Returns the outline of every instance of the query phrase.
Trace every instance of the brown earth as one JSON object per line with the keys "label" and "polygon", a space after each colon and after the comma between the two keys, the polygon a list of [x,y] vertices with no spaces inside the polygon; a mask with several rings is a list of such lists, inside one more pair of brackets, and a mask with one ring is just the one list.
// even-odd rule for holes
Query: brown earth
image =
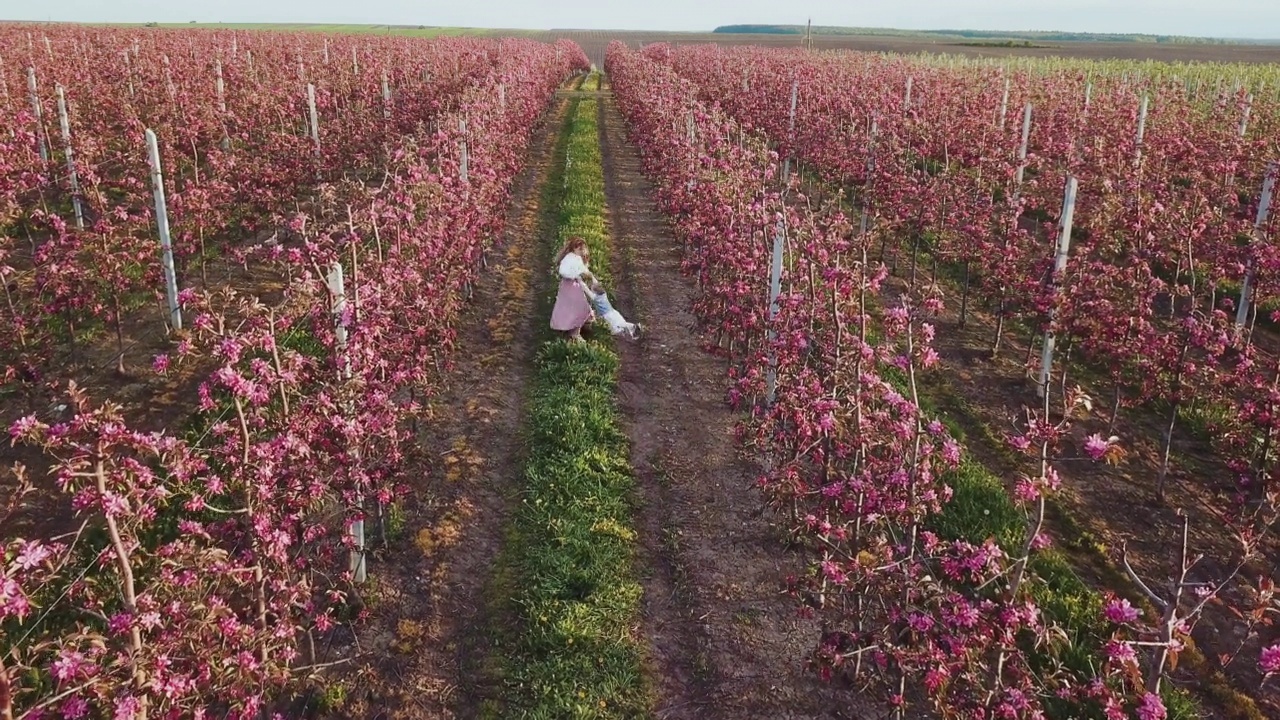
{"label": "brown earth", "polygon": [[690,307],[695,288],[681,273],[678,245],[654,202],[634,147],[626,142],[623,120],[609,93],[601,104],[601,131],[612,235],[624,285],[619,308],[645,327],[639,343],[619,342],[622,364],[619,393],[624,422],[632,441],[632,465],[637,476],[641,508],[637,526],[644,541],[644,633],[651,643],[652,670],[660,699],[655,715],[659,719],[822,718],[870,718],[880,713],[852,688],[821,683],[803,667],[820,634],[818,624],[798,617],[798,603],[784,595],[786,576],[801,569],[804,559],[786,549],[781,526],[762,510],[762,499],[752,485],[761,472],[755,460],[744,455],[732,435],[738,418],[724,403],[726,364],[702,351]]}
{"label": "brown earth", "polygon": [[[973,57],[1068,57],[1099,60],[1108,59],[1131,59],[1136,60],[1263,63],[1280,63],[1280,46],[1095,42],[1037,43],[1045,47],[1024,48],[986,47],[960,44],[954,41],[918,38],[865,36],[818,36],[813,37],[813,49],[818,50],[843,50],[908,54],[923,53],[962,55]],[[656,31],[621,31],[564,29],[530,34],[536,39],[548,41],[564,38],[577,42],[596,66],[603,69],[605,52],[609,43],[618,39],[634,49],[652,43],[746,45],[776,48],[799,48],[804,46],[804,35],[681,33],[667,33]]]}

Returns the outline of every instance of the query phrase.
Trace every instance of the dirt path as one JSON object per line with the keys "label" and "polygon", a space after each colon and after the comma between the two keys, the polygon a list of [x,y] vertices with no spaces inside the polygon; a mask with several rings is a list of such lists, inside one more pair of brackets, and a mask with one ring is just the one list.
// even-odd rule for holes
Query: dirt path
{"label": "dirt path", "polygon": [[360,637],[367,661],[347,684],[369,689],[366,693],[348,689],[339,717],[417,720],[477,716],[481,692],[474,687],[484,655],[485,587],[502,544],[509,498],[520,483],[520,431],[529,359],[535,342],[531,268],[536,261],[541,187],[548,175],[567,104],[562,96],[532,139],[528,167],[517,183],[503,243],[492,253],[459,332],[454,369],[441,396],[430,402],[434,413],[422,430],[423,474],[411,488],[402,519],[395,520],[389,549],[370,562],[369,620]]}
{"label": "dirt path", "polygon": [[659,696],[655,718],[739,719],[744,718],[873,718],[878,714],[849,688],[824,685],[802,667],[819,634],[817,625],[797,618],[796,603],[782,594],[786,576],[800,569],[800,558],[786,551],[771,518],[760,513],[761,501],[753,486],[760,469],[740,454],[732,432],[736,417],[722,401],[726,370],[722,362],[702,352],[689,309],[694,290],[680,272],[677,244],[654,204],[635,149],[626,142],[622,118],[608,93],[603,98],[601,127],[607,192],[615,251],[620,262],[620,309],[645,325],[645,339],[636,344],[621,342],[620,404],[632,443],[632,463],[640,490],[638,529],[645,542],[645,615],[642,630],[652,645],[651,663]]}

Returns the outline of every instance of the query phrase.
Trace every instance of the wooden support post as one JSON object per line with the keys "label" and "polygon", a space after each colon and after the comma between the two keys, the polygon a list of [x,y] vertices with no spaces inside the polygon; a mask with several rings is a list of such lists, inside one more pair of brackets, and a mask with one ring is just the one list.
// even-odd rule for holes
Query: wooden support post
{"label": "wooden support post", "polygon": [[[1069,251],[1077,189],[1077,181],[1075,177],[1068,176],[1059,225],[1059,234],[1053,272],[1049,282],[1056,286],[1065,269]],[[1043,337],[1039,379],[1037,386],[1037,396],[1043,400],[1047,395],[1051,376],[1051,370],[1055,341],[1052,325],[1057,311],[1051,307],[1049,314],[1049,325]]]}
{"label": "wooden support post", "polygon": [[173,255],[160,155],[156,135],[149,127],[145,131],[150,167],[158,232],[162,251],[162,263],[166,286],[166,296],[169,312],[170,327],[175,330],[182,330],[182,320],[178,297],[175,265]]}
{"label": "wooden support post", "polygon": [[[1280,172],[1280,162],[1270,162],[1268,166],[1261,193],[1259,204],[1255,218],[1253,242],[1262,242],[1262,230],[1268,219],[1277,176]],[[1251,298],[1256,271],[1256,263],[1251,254],[1247,262],[1246,274],[1242,286],[1239,301],[1237,306],[1236,325],[1238,330],[1243,329],[1249,313]]]}

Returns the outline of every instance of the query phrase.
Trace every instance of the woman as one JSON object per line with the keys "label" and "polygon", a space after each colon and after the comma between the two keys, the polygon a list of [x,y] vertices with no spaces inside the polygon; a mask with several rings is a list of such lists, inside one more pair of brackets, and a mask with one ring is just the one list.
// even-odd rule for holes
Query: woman
{"label": "woman", "polygon": [[589,260],[589,250],[584,240],[579,237],[571,237],[565,243],[556,258],[557,271],[561,279],[557,296],[551,319],[551,328],[557,331],[568,332],[570,341],[582,342],[581,327],[595,318],[586,294],[586,284],[595,282],[595,278],[590,272],[587,264]]}

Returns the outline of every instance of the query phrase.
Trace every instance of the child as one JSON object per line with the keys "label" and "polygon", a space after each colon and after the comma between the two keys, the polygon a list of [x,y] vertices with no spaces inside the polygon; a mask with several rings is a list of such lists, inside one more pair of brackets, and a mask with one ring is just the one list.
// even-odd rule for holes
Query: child
{"label": "child", "polygon": [[617,335],[625,333],[632,339],[637,339],[642,328],[639,324],[628,322],[619,311],[613,308],[607,295],[599,281],[594,281],[585,291],[595,310],[609,324],[612,334]]}

